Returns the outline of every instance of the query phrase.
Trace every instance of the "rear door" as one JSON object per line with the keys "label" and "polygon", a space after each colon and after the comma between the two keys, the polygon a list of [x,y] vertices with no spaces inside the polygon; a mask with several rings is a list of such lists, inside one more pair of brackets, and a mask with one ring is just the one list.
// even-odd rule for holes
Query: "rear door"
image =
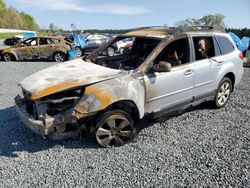
{"label": "rear door", "polygon": [[220,53],[220,52],[218,48],[218,44],[214,45],[216,41],[213,37],[214,36],[209,36],[205,35],[207,36],[193,36],[192,39],[193,44],[192,46],[194,50],[193,51],[193,55],[194,59],[193,59],[195,67],[194,93],[195,98],[195,100],[199,100],[208,97],[213,96],[214,93],[216,88],[214,88],[214,82],[216,78],[216,73],[220,64],[213,58]]}

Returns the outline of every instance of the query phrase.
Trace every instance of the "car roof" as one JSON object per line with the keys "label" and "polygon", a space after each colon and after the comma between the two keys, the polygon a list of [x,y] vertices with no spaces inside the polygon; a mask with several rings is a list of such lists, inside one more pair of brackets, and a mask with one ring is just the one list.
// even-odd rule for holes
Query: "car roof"
{"label": "car roof", "polygon": [[162,39],[170,35],[184,34],[189,35],[203,35],[222,34],[224,30],[220,30],[213,27],[204,26],[196,27],[179,28],[171,27],[161,27],[155,26],[157,27],[152,27],[140,28],[129,32],[122,35],[122,36],[139,37],[144,37],[157,38]]}

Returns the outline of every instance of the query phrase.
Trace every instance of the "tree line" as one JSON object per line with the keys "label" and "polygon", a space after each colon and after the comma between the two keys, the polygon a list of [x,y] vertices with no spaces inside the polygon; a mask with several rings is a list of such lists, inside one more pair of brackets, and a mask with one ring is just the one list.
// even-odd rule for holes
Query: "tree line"
{"label": "tree line", "polygon": [[4,2],[3,0],[0,0],[0,28],[16,29],[33,30],[37,30],[38,28],[38,27],[35,20],[31,15],[27,14],[24,12],[18,12],[16,9],[12,7],[8,8]]}
{"label": "tree line", "polygon": [[[79,33],[77,34],[86,33],[92,34],[97,33],[122,34],[130,31],[134,29],[88,29],[82,30],[76,29],[76,25],[72,23],[71,27],[73,31],[66,31],[57,27],[57,26],[50,22],[48,29],[39,29],[39,27],[36,23],[35,19],[30,15],[24,12],[19,12],[14,8],[10,7],[10,8],[7,7],[3,0],[0,0],[0,28],[16,29],[33,30],[38,30],[47,33],[65,32],[72,33]],[[201,25],[199,26],[206,25],[215,26],[218,28],[224,29],[228,32],[233,32],[241,38],[245,36],[250,37],[250,29],[246,28],[240,29],[230,28],[226,28],[224,21],[225,16],[221,14],[213,14],[215,15],[208,14],[199,19],[195,18],[189,18],[176,22],[175,26],[180,28]]]}

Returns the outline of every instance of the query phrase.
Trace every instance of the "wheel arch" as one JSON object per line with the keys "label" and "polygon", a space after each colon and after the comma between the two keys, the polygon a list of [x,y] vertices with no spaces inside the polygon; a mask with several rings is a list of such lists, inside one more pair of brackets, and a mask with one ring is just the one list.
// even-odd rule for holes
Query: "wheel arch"
{"label": "wheel arch", "polygon": [[140,119],[140,112],[137,106],[134,101],[130,100],[119,100],[121,101],[117,101],[109,105],[105,110],[105,111],[116,110],[122,110],[130,114],[132,118],[136,121]]}
{"label": "wheel arch", "polygon": [[19,60],[16,54],[17,53],[15,53],[12,51],[4,51],[4,49],[1,53],[2,58],[4,55],[5,54],[7,53],[12,55],[13,56],[15,61]]}
{"label": "wheel arch", "polygon": [[230,79],[232,83],[232,90],[234,90],[235,80],[235,74],[232,72],[228,72],[230,73],[225,74],[223,78],[226,77]]}

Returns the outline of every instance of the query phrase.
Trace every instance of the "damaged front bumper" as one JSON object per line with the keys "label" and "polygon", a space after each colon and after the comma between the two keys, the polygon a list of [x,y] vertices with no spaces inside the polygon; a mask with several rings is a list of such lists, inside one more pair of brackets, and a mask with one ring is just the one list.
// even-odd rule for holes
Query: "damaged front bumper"
{"label": "damaged front bumper", "polygon": [[57,115],[56,117],[52,117],[50,116],[46,117],[42,120],[37,120],[31,115],[27,112],[24,98],[23,98],[19,95],[15,97],[16,110],[18,115],[25,125],[32,131],[44,137],[44,138],[48,138],[54,140],[58,140],[68,138],[76,138],[74,139],[80,138],[82,132],[86,130],[86,127],[83,125],[79,127],[76,127],[75,130],[66,131],[65,125],[67,121],[72,120],[73,122],[75,117],[68,113],[70,113],[71,112],[66,112],[63,114]]}

